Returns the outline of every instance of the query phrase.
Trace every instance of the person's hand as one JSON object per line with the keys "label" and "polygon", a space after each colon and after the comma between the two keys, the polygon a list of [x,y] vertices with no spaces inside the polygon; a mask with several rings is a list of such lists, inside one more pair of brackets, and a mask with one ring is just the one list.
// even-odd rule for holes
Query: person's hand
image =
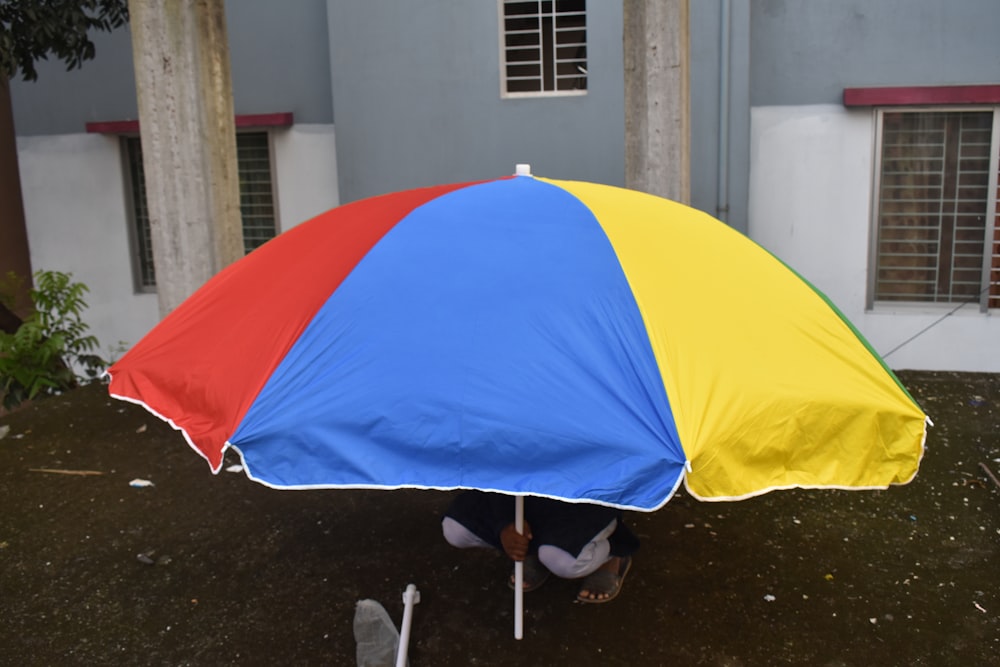
{"label": "person's hand", "polygon": [[523,561],[528,554],[528,550],[530,542],[532,536],[529,524],[525,521],[523,525],[524,534],[520,534],[516,531],[515,524],[511,523],[506,526],[501,530],[500,539],[506,553],[513,561]]}

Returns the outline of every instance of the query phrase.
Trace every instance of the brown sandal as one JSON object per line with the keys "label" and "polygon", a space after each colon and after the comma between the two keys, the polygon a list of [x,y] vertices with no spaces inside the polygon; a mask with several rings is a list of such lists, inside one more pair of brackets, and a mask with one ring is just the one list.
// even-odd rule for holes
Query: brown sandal
{"label": "brown sandal", "polygon": [[[621,590],[626,576],[631,568],[632,560],[630,556],[625,556],[620,559],[618,571],[614,572],[606,569],[600,569],[587,576],[582,585],[576,600],[583,603],[597,604],[609,602],[617,597]],[[602,598],[590,597],[602,594],[607,596]],[[583,595],[585,590],[588,595]]]}

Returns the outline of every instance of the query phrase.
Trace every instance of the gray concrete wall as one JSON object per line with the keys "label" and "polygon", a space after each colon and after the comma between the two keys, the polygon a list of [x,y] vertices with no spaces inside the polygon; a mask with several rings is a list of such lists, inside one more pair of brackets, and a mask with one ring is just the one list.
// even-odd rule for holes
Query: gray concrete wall
{"label": "gray concrete wall", "polygon": [[996,83],[1000,77],[1000,2],[994,0],[762,0],[753,2],[752,14],[751,101],[752,106],[840,103],[844,87]]}
{"label": "gray concrete wall", "polygon": [[[333,118],[327,42],[325,0],[297,0],[287,3],[277,3],[270,0],[228,0],[226,6],[235,110],[237,114],[250,114],[293,111],[297,123],[331,123]],[[85,62],[82,69],[67,72],[64,65],[54,60],[38,62],[39,81],[32,83],[15,79],[11,84],[16,133],[21,136],[83,133],[87,122],[138,118],[130,32],[127,26],[112,33],[97,33],[92,37],[96,47],[96,59]]]}
{"label": "gray concrete wall", "polygon": [[237,114],[248,114],[292,111],[297,123],[328,124],[334,122],[330,78],[328,41],[325,0],[295,0],[291,2],[276,2],[272,0],[226,0],[235,106]]}
{"label": "gray concrete wall", "polygon": [[84,62],[82,69],[67,71],[65,65],[53,60],[35,62],[39,80],[33,82],[24,82],[17,78],[11,80],[11,92],[15,129],[18,136],[34,136],[79,133],[84,132],[86,122],[131,119],[138,117],[131,43],[128,25],[109,33],[98,33],[91,35],[97,51],[94,60]]}
{"label": "gray concrete wall", "polygon": [[347,201],[395,190],[437,183],[511,175],[517,162],[531,163],[535,175],[623,184],[624,177],[624,100],[622,46],[622,9],[620,3],[598,2],[588,3],[588,94],[562,97],[502,99],[500,92],[498,9],[495,2],[481,2],[369,0],[365,2],[328,2],[328,10],[341,198]]}

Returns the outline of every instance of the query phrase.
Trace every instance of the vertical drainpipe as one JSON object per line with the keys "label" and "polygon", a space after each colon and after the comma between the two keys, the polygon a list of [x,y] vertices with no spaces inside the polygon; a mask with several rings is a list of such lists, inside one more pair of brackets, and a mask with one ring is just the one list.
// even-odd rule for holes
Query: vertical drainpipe
{"label": "vertical drainpipe", "polygon": [[729,212],[729,151],[730,135],[729,124],[731,20],[731,0],[722,0],[721,7],[719,41],[720,64],[719,75],[719,103],[717,196],[716,217],[726,223]]}

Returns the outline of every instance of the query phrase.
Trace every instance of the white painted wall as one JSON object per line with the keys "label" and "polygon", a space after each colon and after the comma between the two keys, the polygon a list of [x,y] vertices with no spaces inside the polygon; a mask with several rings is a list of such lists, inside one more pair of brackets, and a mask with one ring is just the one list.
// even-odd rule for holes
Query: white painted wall
{"label": "white painted wall", "polygon": [[[866,308],[873,168],[874,118],[868,110],[848,110],[839,105],[755,107],[751,112],[749,236],[787,263],[828,296],[894,369],[907,369],[1000,372],[1000,322],[997,311],[985,315],[974,305],[967,305],[950,315],[955,306],[931,305]],[[892,353],[893,349],[914,336],[918,337]]]}
{"label": "white painted wall", "polygon": [[74,279],[87,285],[90,291],[85,298],[89,306],[82,317],[101,344],[100,355],[112,356],[111,348],[122,341],[132,345],[159,319],[156,294],[137,294],[134,290],[129,248],[127,206],[119,140],[117,136],[90,134],[62,135],[20,137],[18,141],[19,163],[33,270],[53,270],[72,274]]}
{"label": "white painted wall", "polygon": [[[89,287],[83,318],[101,344],[100,354],[106,358],[121,356],[120,342],[130,348],[159,321],[156,294],[135,292],[128,237],[129,221],[119,137],[92,133],[18,137],[19,163],[33,270],[64,271]],[[298,125],[274,132],[272,144],[280,229],[284,230],[339,204],[334,133],[333,125]]]}
{"label": "white painted wall", "polygon": [[335,133],[332,125],[310,124],[296,124],[290,128],[276,131],[272,133],[273,161],[276,178],[279,230],[284,231],[339,204],[338,176],[337,171]]}

